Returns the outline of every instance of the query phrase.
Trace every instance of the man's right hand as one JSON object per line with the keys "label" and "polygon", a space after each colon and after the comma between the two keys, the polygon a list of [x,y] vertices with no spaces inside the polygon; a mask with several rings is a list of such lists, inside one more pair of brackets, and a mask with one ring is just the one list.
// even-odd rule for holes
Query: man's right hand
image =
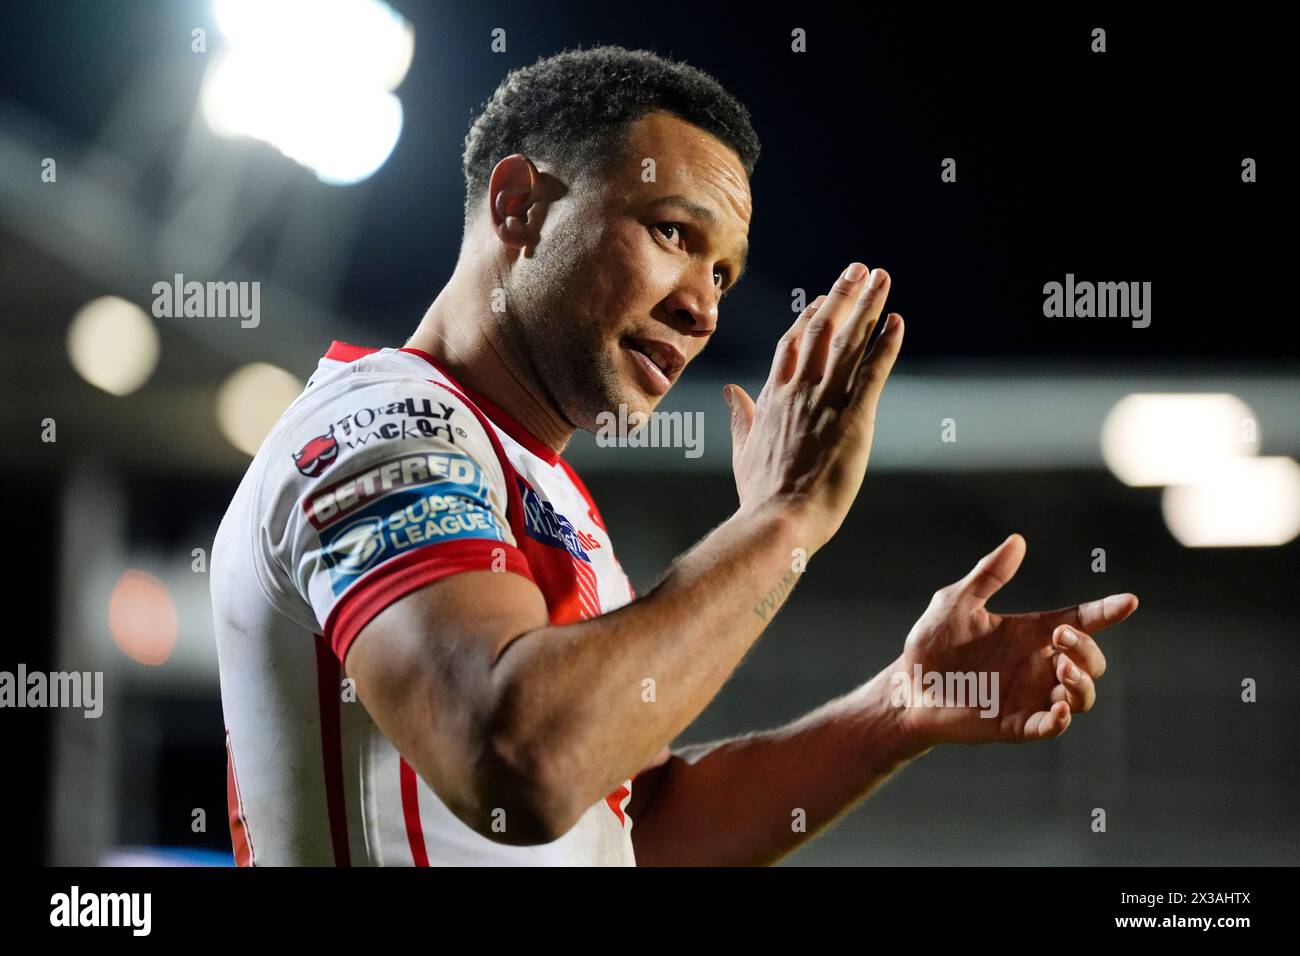
{"label": "man's right hand", "polygon": [[[535,582],[522,575],[484,570],[450,574],[397,599],[361,629],[346,656],[345,667],[375,723],[456,817],[489,840],[523,846],[551,842],[570,830],[585,812],[629,777],[664,761],[663,752],[708,706],[789,594],[792,548],[817,549],[837,531],[864,478],[878,396],[898,351],[902,323],[896,324],[862,357],[889,285],[882,271],[882,286],[868,292],[869,279],[839,280],[828,296],[813,303],[783,339],[757,407],[740,392],[734,459],[742,509],[675,560],[659,583],[633,602],[586,620],[551,625],[547,601]],[[650,706],[641,694],[647,675],[666,691]],[[510,822],[508,832],[497,832],[494,819],[504,809]]]}
{"label": "man's right hand", "polygon": [[879,397],[900,349],[903,333],[902,317],[894,312],[868,355],[865,349],[883,309],[891,281],[882,268],[869,272],[861,263],[852,263],[836,281],[829,293],[812,301],[778,342],[769,376],[756,403],[738,385],[729,385],[732,410],[733,466],[742,512],[772,507],[795,514],[807,535],[809,557],[835,535],[860,489],[868,463]]}

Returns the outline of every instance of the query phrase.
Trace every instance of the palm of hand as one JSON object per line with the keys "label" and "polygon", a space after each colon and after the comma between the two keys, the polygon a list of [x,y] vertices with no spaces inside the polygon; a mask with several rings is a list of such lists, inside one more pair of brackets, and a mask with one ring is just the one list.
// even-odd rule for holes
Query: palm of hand
{"label": "palm of hand", "polygon": [[[1125,619],[1138,607],[1135,595],[1121,594],[1049,611],[1002,615],[987,610],[986,601],[1014,575],[1025,555],[1024,539],[1014,534],[978,563],[965,578],[936,592],[930,604],[907,637],[903,652],[891,668],[896,688],[895,705],[906,704],[900,718],[911,735],[929,745],[940,743],[1022,742],[1057,737],[1069,727],[1073,713],[1089,711],[1096,699],[1095,681],[1105,672],[1105,659],[1092,635]],[[942,706],[928,706],[915,700],[915,687],[935,673],[949,690],[962,685],[949,682],[949,675],[967,675],[965,696],[941,695]],[[977,686],[982,694],[971,696]]]}

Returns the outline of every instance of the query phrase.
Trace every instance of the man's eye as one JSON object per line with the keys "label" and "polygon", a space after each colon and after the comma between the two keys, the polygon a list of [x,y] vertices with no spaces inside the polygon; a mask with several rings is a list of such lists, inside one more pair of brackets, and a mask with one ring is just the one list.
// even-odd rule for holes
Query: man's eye
{"label": "man's eye", "polygon": [[675,223],[659,223],[655,227],[665,234],[665,238],[673,238],[666,234],[665,230],[670,230],[675,233],[680,234],[681,230],[679,225]]}
{"label": "man's eye", "polygon": [[[658,230],[663,236],[671,241],[676,237],[682,237],[683,231],[681,224],[672,222],[656,223],[654,228]],[[714,269],[714,277],[719,287],[724,287],[730,278],[730,271],[725,268]]]}

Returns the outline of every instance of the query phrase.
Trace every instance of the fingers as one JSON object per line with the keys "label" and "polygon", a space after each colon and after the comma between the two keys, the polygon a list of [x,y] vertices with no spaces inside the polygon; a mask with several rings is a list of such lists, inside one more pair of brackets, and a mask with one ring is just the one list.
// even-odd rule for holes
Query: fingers
{"label": "fingers", "polygon": [[1068,727],[1071,721],[1071,713],[1069,705],[1063,701],[1053,702],[1049,710],[1036,712],[1027,719],[1024,732],[1025,740],[1037,740],[1050,739],[1061,735]]}
{"label": "fingers", "polygon": [[985,602],[1011,579],[1019,569],[1027,550],[1025,539],[1019,533],[1013,533],[991,552],[983,557],[958,585],[961,591],[974,597],[980,602]]}
{"label": "fingers", "polygon": [[1096,699],[1096,687],[1094,679],[1088,673],[1065,654],[1059,654],[1055,661],[1055,673],[1058,683],[1053,689],[1051,696],[1052,701],[1064,700],[1068,704],[1073,712],[1086,712],[1092,708]]}
{"label": "fingers", "polygon": [[796,375],[800,380],[813,383],[820,382],[824,375],[831,342],[837,331],[855,312],[855,308],[868,288],[868,268],[858,261],[849,265],[833,285],[822,306],[818,308],[805,327],[800,344]]}
{"label": "fingers", "polygon": [[[1092,636],[1077,627],[1063,624],[1056,627],[1052,636],[1052,646],[1056,651],[1052,660],[1056,681],[1050,696],[1050,710],[1035,712],[1026,722],[1025,739],[1046,739],[1061,735],[1069,725],[1072,713],[1089,711],[1096,704],[1096,682],[1106,671],[1105,656]],[[1077,613],[1088,619],[1117,623],[1130,615],[1137,605],[1136,596],[1129,594],[1113,596],[1060,612]]]}
{"label": "fingers", "polygon": [[784,384],[792,378],[797,367],[801,343],[806,328],[810,319],[826,301],[827,297],[823,293],[805,307],[778,343],[768,381],[778,385]]}
{"label": "fingers", "polygon": [[743,449],[754,420],[755,404],[743,388],[734,384],[724,386],[724,396],[728,396],[728,405],[731,412],[730,425],[732,437],[732,448],[733,470],[736,465],[736,461]]}
{"label": "fingers", "polygon": [[1068,624],[1079,630],[1095,634],[1127,619],[1138,607],[1138,598],[1130,593],[1120,593],[1077,605],[1048,612],[1045,615],[1052,627]]}
{"label": "fingers", "polygon": [[1139,602],[1136,596],[1129,592],[1110,596],[1078,606],[1078,627],[1089,632],[1098,632],[1125,620],[1137,609]]}
{"label": "fingers", "polygon": [[848,391],[849,385],[860,364],[868,342],[884,307],[890,287],[890,277],[883,269],[877,268],[870,273],[865,294],[860,298],[847,318],[841,323],[829,345],[822,381],[825,394],[838,397]]}
{"label": "fingers", "polygon": [[1052,637],[1053,646],[1065,655],[1093,678],[1100,678],[1106,671],[1106,659],[1098,644],[1089,634],[1066,625],[1062,625],[1055,630]]}
{"label": "fingers", "polygon": [[1061,625],[1053,632],[1052,645],[1059,652],[1052,657],[1056,677],[1059,683],[1053,688],[1052,701],[1065,700],[1074,712],[1088,712],[1096,701],[1096,688],[1095,681],[1105,673],[1106,663],[1105,657],[1095,640],[1089,635],[1067,625]]}
{"label": "fingers", "polygon": [[[803,311],[778,343],[768,381],[781,386],[795,378],[808,383],[822,383],[825,394],[839,395],[854,388],[862,374],[863,357],[884,306],[891,280],[883,269],[869,270],[862,263],[856,262],[846,268],[827,294],[818,297]],[[872,348],[877,368],[887,363],[890,368],[897,352]],[[899,325],[901,337],[901,317],[890,318]],[[874,376],[867,374],[866,380],[874,380]]]}
{"label": "fingers", "polygon": [[904,331],[903,319],[898,313],[891,313],[881,334],[858,368],[849,392],[848,407],[855,409],[861,421],[869,425],[875,421],[879,398],[901,348]]}

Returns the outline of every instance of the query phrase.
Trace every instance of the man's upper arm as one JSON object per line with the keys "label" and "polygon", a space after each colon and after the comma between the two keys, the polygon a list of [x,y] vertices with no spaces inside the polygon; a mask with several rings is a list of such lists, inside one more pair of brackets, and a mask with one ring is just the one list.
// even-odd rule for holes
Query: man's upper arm
{"label": "man's upper arm", "polygon": [[[357,685],[358,696],[381,730],[454,811],[471,799],[475,783],[471,774],[486,715],[490,713],[489,678],[494,657],[509,639],[548,622],[545,602],[509,526],[507,477],[486,428],[462,400],[445,388],[428,381],[380,379],[326,404],[317,417],[307,413],[284,438],[289,449],[333,443],[332,463],[315,474],[287,462],[270,494],[292,497],[292,508],[271,507],[269,513],[289,512],[286,526],[263,530],[281,567],[311,608],[322,635]],[[337,413],[358,408],[400,419],[414,408],[433,414],[417,428],[389,429],[390,438],[341,429]]]}
{"label": "man's upper arm", "polygon": [[[528,799],[518,780],[490,777],[497,765],[490,759],[496,696],[491,669],[502,648],[515,636],[547,623],[546,603],[536,585],[522,576],[479,569],[442,578],[391,603],[365,626],[353,641],[345,661],[346,673],[356,680],[358,696],[382,732],[459,818],[477,830],[489,823],[491,810],[509,801],[503,796],[484,805],[483,795],[503,791],[522,801]],[[533,808],[520,806],[525,815]]]}
{"label": "man's upper arm", "polygon": [[[305,482],[296,475],[271,492],[293,496],[284,530],[274,529],[273,538],[284,538],[276,554],[296,590],[311,607],[321,632],[341,662],[363,627],[392,603],[438,580],[469,571],[507,572],[531,580],[532,572],[513,535],[507,516],[509,497],[505,473],[484,425],[455,393],[429,381],[382,378],[362,388],[353,388],[324,406],[318,418],[308,414],[286,438],[289,444],[334,442],[332,463]],[[343,429],[334,416],[361,408],[372,421],[402,425],[384,434]],[[431,420],[413,429],[407,419],[413,407],[427,413]],[[392,409],[392,419],[379,418]]]}

